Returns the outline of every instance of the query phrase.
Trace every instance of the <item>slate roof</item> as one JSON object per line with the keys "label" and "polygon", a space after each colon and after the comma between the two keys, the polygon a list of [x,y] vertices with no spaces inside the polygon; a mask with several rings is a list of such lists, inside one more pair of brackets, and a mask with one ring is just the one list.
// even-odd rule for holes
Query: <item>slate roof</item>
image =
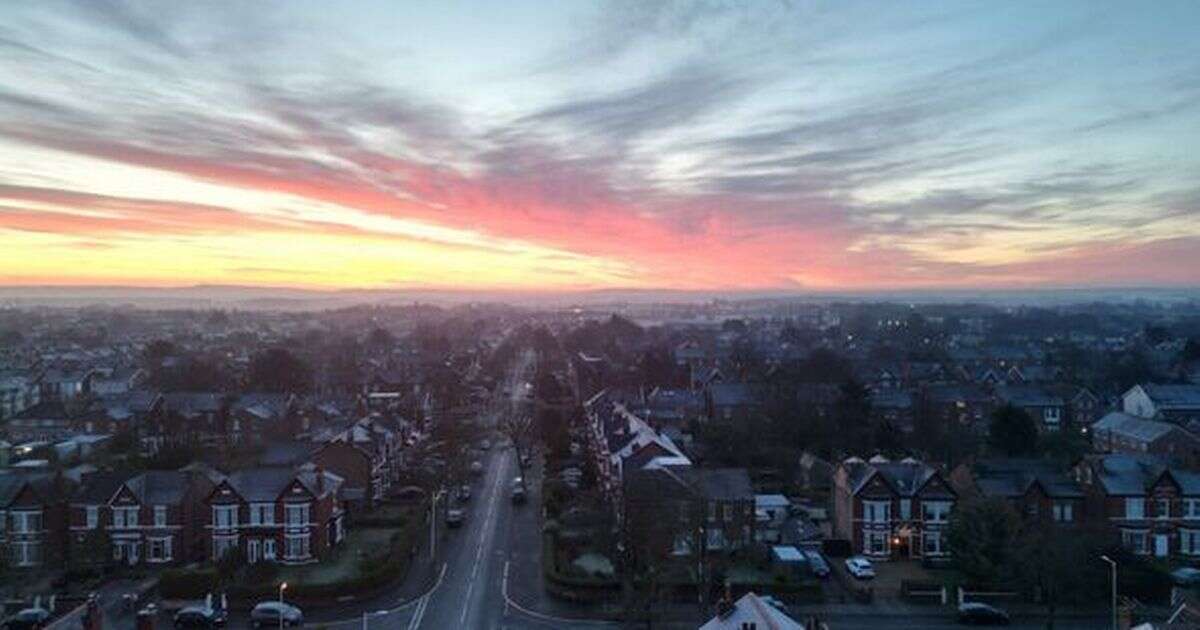
{"label": "slate roof", "polygon": [[179,504],[183,499],[191,484],[192,476],[184,472],[178,471],[147,471],[128,480],[125,484],[136,497],[140,503],[148,505],[170,505]]}
{"label": "slate roof", "polygon": [[802,630],[801,625],[752,592],[749,592],[741,597],[724,616],[718,614],[702,626],[698,630],[743,630],[750,627],[759,628],[766,630]]}
{"label": "slate roof", "polygon": [[733,383],[716,383],[710,386],[709,390],[713,406],[722,407],[738,407],[757,406],[761,405],[765,397],[762,385],[735,382]]}
{"label": "slate roof", "polygon": [[1114,411],[1107,414],[1092,425],[1093,430],[1109,432],[1136,441],[1149,443],[1159,439],[1175,430],[1180,430],[1179,426],[1170,423],[1142,418],[1118,411]]}
{"label": "slate roof", "polygon": [[194,417],[208,413],[216,413],[220,411],[224,402],[224,396],[218,393],[206,392],[176,392],[174,393],[167,393],[163,395],[167,408],[185,417]]}
{"label": "slate roof", "polygon": [[896,491],[901,496],[914,496],[931,478],[937,474],[937,470],[931,466],[915,461],[872,463],[858,461],[843,464],[853,494],[857,494],[876,473],[880,474]]}
{"label": "slate roof", "polygon": [[1055,498],[1082,498],[1084,494],[1083,489],[1070,475],[1054,462],[1032,459],[1011,458],[978,460],[970,469],[978,489],[986,496],[1012,498],[1024,496],[1036,482],[1049,496]]}
{"label": "slate roof", "polygon": [[1016,407],[1062,407],[1065,403],[1063,398],[1042,385],[1005,385],[997,388],[996,392],[999,399]]}
{"label": "slate roof", "polygon": [[12,419],[27,420],[25,419],[43,420],[47,419],[52,420],[65,420],[69,419],[65,405],[61,401],[53,399],[44,400],[13,415]]}
{"label": "slate roof", "polygon": [[1163,459],[1151,455],[1137,454],[1114,454],[1096,458],[1095,469],[1098,481],[1109,495],[1144,495],[1149,487],[1167,470],[1179,484],[1183,494],[1200,496],[1200,473],[1169,467],[1165,464]]}
{"label": "slate roof", "polygon": [[1200,409],[1200,385],[1188,384],[1158,384],[1149,383],[1142,384],[1142,388],[1160,409],[1171,410],[1175,409],[1182,410]]}
{"label": "slate roof", "polygon": [[71,504],[96,505],[106,504],[116,493],[121,486],[133,473],[125,471],[102,471],[89,474],[83,478],[82,482],[73,495],[71,500]]}
{"label": "slate roof", "polygon": [[[261,467],[239,470],[228,476],[228,482],[246,502],[274,502],[294,480],[299,480],[314,496],[318,496],[317,469],[305,467],[298,471],[291,467]],[[325,491],[337,493],[342,483],[342,478],[327,471],[320,471],[325,477]]]}

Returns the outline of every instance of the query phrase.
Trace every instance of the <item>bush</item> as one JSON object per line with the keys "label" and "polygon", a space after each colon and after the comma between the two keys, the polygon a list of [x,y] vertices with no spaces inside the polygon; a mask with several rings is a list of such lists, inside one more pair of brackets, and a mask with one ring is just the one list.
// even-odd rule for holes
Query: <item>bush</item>
{"label": "bush", "polygon": [[160,574],[158,586],[160,596],[165,599],[198,599],[204,597],[208,593],[216,591],[218,579],[217,571],[213,568],[206,568],[197,570],[179,569],[167,569]]}

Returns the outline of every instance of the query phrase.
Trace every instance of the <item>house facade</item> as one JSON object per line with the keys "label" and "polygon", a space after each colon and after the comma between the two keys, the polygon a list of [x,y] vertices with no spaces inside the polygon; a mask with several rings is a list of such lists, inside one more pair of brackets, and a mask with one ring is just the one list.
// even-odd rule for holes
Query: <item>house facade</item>
{"label": "house facade", "polygon": [[215,562],[229,553],[239,554],[246,562],[277,561],[286,564],[302,564],[316,561],[342,540],[344,534],[343,511],[336,498],[343,479],[318,467],[307,466],[297,470],[286,468],[259,468],[238,471],[218,483],[202,504],[211,518],[204,527],[205,556]]}
{"label": "house facade", "polygon": [[935,559],[947,557],[949,553],[945,537],[945,530],[957,500],[957,493],[937,469],[911,458],[894,463],[880,457],[872,458],[869,462],[853,457],[839,464],[834,473],[832,502],[834,511],[833,520],[835,535],[850,542],[855,553],[882,560],[894,558],[920,558]]}
{"label": "house facade", "polygon": [[1165,558],[1170,557],[1192,558],[1200,555],[1200,473],[1171,466],[1161,458],[1149,455],[1115,454],[1089,457],[1077,464],[1074,471],[1075,477],[1086,490],[1097,509],[1100,518],[1118,532],[1123,545],[1136,554]]}

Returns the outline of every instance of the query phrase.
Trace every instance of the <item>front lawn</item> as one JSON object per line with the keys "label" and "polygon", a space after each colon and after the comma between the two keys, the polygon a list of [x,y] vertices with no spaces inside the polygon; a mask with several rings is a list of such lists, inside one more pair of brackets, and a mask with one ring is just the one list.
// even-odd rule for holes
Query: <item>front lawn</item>
{"label": "front lawn", "polygon": [[314,585],[341,582],[357,577],[360,573],[363,561],[380,560],[388,555],[391,537],[397,530],[390,528],[365,528],[351,531],[330,557],[318,563],[308,565],[280,567],[279,580],[294,584]]}

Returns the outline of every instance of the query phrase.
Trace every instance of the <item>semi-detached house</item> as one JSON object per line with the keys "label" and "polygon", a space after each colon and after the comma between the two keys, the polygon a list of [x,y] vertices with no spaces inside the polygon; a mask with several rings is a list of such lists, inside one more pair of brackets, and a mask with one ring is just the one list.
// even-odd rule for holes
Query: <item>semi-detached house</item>
{"label": "semi-detached house", "polygon": [[842,462],[834,472],[833,504],[835,533],[838,537],[851,542],[854,552],[876,559],[905,558],[939,558],[949,555],[944,532],[957,499],[957,493],[936,468],[910,458],[895,463],[877,455],[868,462],[854,456]]}

